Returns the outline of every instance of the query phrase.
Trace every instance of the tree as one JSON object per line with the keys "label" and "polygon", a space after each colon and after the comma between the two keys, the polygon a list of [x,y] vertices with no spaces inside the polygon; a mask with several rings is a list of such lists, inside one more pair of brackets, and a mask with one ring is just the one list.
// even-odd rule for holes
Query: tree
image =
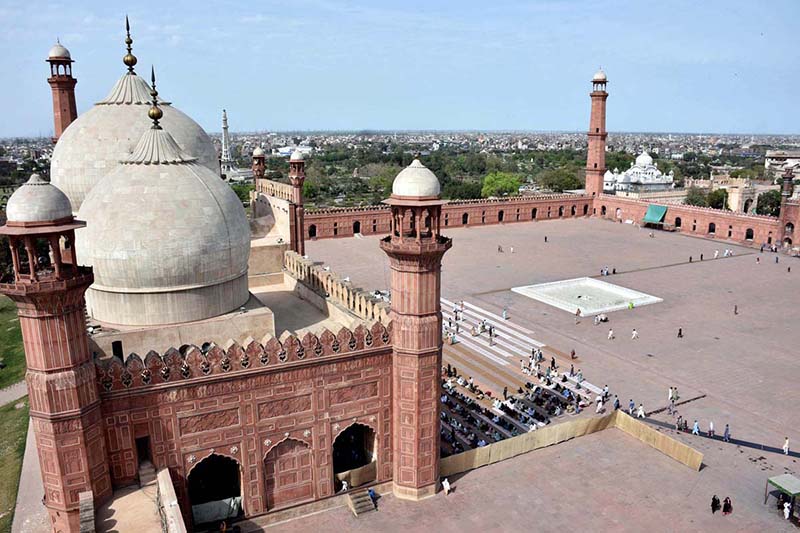
{"label": "tree", "polygon": [[555,192],[562,192],[566,190],[582,188],[583,184],[577,176],[577,169],[561,168],[562,169],[546,170],[538,174],[535,179],[542,188],[551,190]]}
{"label": "tree", "polygon": [[727,209],[727,191],[724,189],[718,189],[711,192],[707,195],[706,200],[708,207],[719,209]]}
{"label": "tree", "polygon": [[462,181],[449,181],[444,184],[442,191],[443,198],[450,199],[477,199],[481,198],[482,192],[482,186],[480,182],[471,180],[466,180]]}
{"label": "tree", "polygon": [[684,203],[688,205],[698,206],[703,207],[707,207],[708,205],[706,194],[700,189],[696,187],[690,187],[687,191],[687,195]]}
{"label": "tree", "polygon": [[518,193],[521,181],[518,175],[504,172],[493,172],[485,176],[481,193],[482,197],[501,196]]}
{"label": "tree", "polygon": [[760,215],[775,216],[779,216],[781,200],[781,193],[777,190],[770,190],[758,196],[756,207],[756,213]]}
{"label": "tree", "polygon": [[243,204],[250,201],[250,192],[254,189],[254,185],[236,184],[232,184],[231,187],[238,197]]}

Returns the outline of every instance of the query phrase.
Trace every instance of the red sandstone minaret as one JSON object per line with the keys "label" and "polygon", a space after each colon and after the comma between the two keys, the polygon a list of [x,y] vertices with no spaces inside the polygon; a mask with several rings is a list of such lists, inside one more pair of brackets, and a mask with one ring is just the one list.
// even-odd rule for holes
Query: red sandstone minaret
{"label": "red sandstone minaret", "polygon": [[264,179],[265,173],[265,154],[262,148],[258,147],[252,152],[252,164],[251,168],[253,172],[254,180]]}
{"label": "red sandstone minaret", "polygon": [[415,159],[411,165],[399,173],[394,181],[391,197],[384,202],[391,206],[391,235],[381,240],[380,245],[390,258],[391,270],[391,316],[393,327],[393,490],[395,497],[417,500],[433,495],[439,484],[440,394],[440,376],[442,361],[442,319],[440,303],[441,261],[444,254],[451,246],[451,240],[440,235],[441,213],[440,185],[435,175]]}
{"label": "red sandstone minaret", "polygon": [[605,151],[607,134],[606,129],[606,102],[608,95],[606,91],[607,77],[601,69],[592,78],[591,107],[590,127],[588,134],[588,144],[585,188],[587,194],[594,196],[600,195],[603,191],[603,179],[605,171]]}
{"label": "red sandstone minaret", "polygon": [[75,230],[86,225],[73,219],[70,200],[58,189],[35,174],[12,195],[7,204],[7,224],[0,229],[0,234],[8,236],[12,252],[13,272],[0,281],[0,293],[7,295],[17,304],[27,364],[26,382],[29,394],[31,425],[35,435],[45,491],[45,504],[50,515],[52,531],[79,533],[80,529],[79,496],[91,490],[97,504],[111,496],[111,487],[95,368],[89,349],[85,327],[84,293],[93,281],[92,269],[76,266],[74,259]]}
{"label": "red sandstone minaret", "polygon": [[782,176],[781,201],[779,214],[780,232],[780,245],[787,243],[786,238],[793,239],[793,233],[794,229],[793,225],[786,227],[790,221],[786,219],[788,215],[787,203],[793,194],[793,184],[794,176],[792,168],[787,168]]}
{"label": "red sandstone minaret", "polygon": [[303,185],[305,178],[305,173],[304,169],[305,163],[302,153],[298,151],[294,151],[290,157],[289,166],[290,166],[289,175],[290,182],[292,186],[292,202],[290,208],[291,211],[290,216],[293,223],[292,232],[290,240],[291,248],[300,255],[305,255],[304,238],[304,218],[303,195]]}
{"label": "red sandstone minaret", "polygon": [[52,91],[54,118],[54,130],[53,143],[57,142],[63,132],[77,117],[77,110],[74,89],[77,81],[72,75],[71,66],[72,60],[69,51],[58,42],[50,49],[47,61],[50,65],[51,76],[47,79]]}

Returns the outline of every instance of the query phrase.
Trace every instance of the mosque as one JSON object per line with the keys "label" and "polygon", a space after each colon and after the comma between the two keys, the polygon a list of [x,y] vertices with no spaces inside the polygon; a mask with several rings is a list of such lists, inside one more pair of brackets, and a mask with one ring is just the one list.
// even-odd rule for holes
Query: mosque
{"label": "mosque", "polygon": [[[220,176],[219,159],[208,136],[197,123],[159,95],[154,71],[149,83],[136,73],[129,27],[123,73],[106,97],[80,116],[76,113],[71,53],[59,42],[49,52],[56,139],[49,183],[34,175],[8,200],[6,234],[12,250],[13,274],[0,281],[0,291],[17,303],[25,348],[31,422],[37,445],[52,532],[78,532],[87,514],[113,497],[114,490],[157,479],[162,523],[202,524],[233,515],[255,517],[327,499],[346,485],[385,484],[398,499],[419,500],[434,495],[439,487],[439,430],[442,356],[441,259],[453,244],[441,230],[483,218],[481,223],[567,217],[642,218],[648,204],[604,195],[606,75],[601,71],[592,78],[587,185],[584,194],[445,205],[436,176],[417,159],[397,175],[388,198],[372,222],[357,220],[360,229],[388,234],[379,241],[391,264],[391,308],[305,257],[305,240],[322,216],[334,231],[371,212],[306,213],[303,204],[304,156],[291,154],[289,185],[264,179],[264,152],[254,151],[254,220],[249,223],[240,201]],[[744,216],[672,206],[678,218],[727,221],[746,239],[789,238],[800,207],[789,203],[791,179],[785,179],[782,218]]]}

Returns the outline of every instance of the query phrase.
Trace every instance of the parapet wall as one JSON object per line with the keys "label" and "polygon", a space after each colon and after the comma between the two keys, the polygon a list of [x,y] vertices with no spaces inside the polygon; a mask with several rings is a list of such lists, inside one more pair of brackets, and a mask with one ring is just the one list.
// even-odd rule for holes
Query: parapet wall
{"label": "parapet wall", "polygon": [[290,202],[292,201],[292,185],[261,178],[256,180],[255,188],[256,192],[281,199]]}
{"label": "parapet wall", "polygon": [[[587,216],[592,214],[592,197],[586,195],[564,194],[521,196],[505,198],[466,200],[458,200],[446,203],[442,208],[442,227],[467,227],[528,221]],[[304,228],[306,239],[317,239],[341,237],[350,237],[357,233],[366,234],[385,234],[390,232],[391,215],[387,205],[350,208],[309,209],[305,211]]]}
{"label": "parapet wall", "polygon": [[329,300],[345,308],[356,316],[367,321],[378,321],[385,324],[389,323],[389,317],[390,305],[385,301],[375,298],[370,292],[352,287],[350,282],[343,280],[333,272],[318,264],[291,251],[286,251],[284,258],[284,265],[287,272],[301,284],[320,296]]}

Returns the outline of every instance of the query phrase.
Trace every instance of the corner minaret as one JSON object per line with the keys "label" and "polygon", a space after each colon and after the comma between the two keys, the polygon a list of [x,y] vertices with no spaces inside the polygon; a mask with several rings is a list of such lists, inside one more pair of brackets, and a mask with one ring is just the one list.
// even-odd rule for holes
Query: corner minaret
{"label": "corner minaret", "polygon": [[224,180],[225,179],[236,171],[231,157],[230,148],[230,142],[228,122],[226,110],[223,108],[222,119],[222,133],[221,144],[220,167],[220,172]]}
{"label": "corner minaret", "polygon": [[305,178],[305,164],[303,155],[298,149],[291,154],[289,164],[290,168],[289,173],[289,177],[292,188],[292,201],[290,207],[292,211],[290,214],[293,226],[290,230],[291,232],[290,241],[291,249],[301,255],[305,255],[304,240],[304,218],[303,195],[303,185]]}
{"label": "corner minaret", "polygon": [[607,78],[602,69],[597,71],[592,80],[590,125],[588,135],[587,166],[586,165],[585,187],[586,193],[593,196],[599,196],[603,190],[603,179],[605,171],[605,153],[607,133],[606,128],[606,102],[608,95],[606,91]]}
{"label": "corner minaret", "polygon": [[409,167],[400,172],[394,180],[391,197],[384,202],[391,206],[391,234],[380,241],[381,248],[389,256],[391,267],[391,312],[393,343],[393,490],[395,497],[418,500],[435,494],[439,480],[440,376],[442,360],[442,319],[440,303],[441,261],[444,254],[451,246],[451,240],[440,234],[441,212],[440,185],[435,175],[415,159]]}
{"label": "corner minaret", "polygon": [[794,184],[793,185],[794,177],[793,170],[787,167],[782,176],[781,200],[779,216],[780,230],[780,243],[784,244],[791,241],[785,240],[788,239],[794,240],[794,226],[789,219],[789,211],[787,208],[787,203],[793,194]]}
{"label": "corner minaret", "polygon": [[52,92],[54,119],[54,128],[53,143],[57,142],[63,132],[77,117],[77,110],[74,89],[77,81],[72,75],[71,65],[73,61],[69,51],[59,41],[49,50],[47,61],[50,66],[50,76],[47,80],[51,87]]}
{"label": "corner minaret", "polygon": [[74,219],[69,199],[57,188],[35,174],[10,197],[7,207],[7,224],[0,228],[0,233],[9,237],[14,272],[0,281],[0,290],[17,304],[27,366],[26,379],[30,405],[31,426],[35,435],[45,492],[44,503],[50,515],[51,531],[80,532],[79,496],[91,490],[97,505],[112,495],[95,367],[88,344],[85,322],[84,293],[94,280],[91,268],[77,266],[74,257],[75,230],[86,225]]}
{"label": "corner minaret", "polygon": [[264,150],[260,147],[256,147],[252,153],[252,164],[251,168],[253,172],[254,180],[264,179],[265,175],[265,154]]}

